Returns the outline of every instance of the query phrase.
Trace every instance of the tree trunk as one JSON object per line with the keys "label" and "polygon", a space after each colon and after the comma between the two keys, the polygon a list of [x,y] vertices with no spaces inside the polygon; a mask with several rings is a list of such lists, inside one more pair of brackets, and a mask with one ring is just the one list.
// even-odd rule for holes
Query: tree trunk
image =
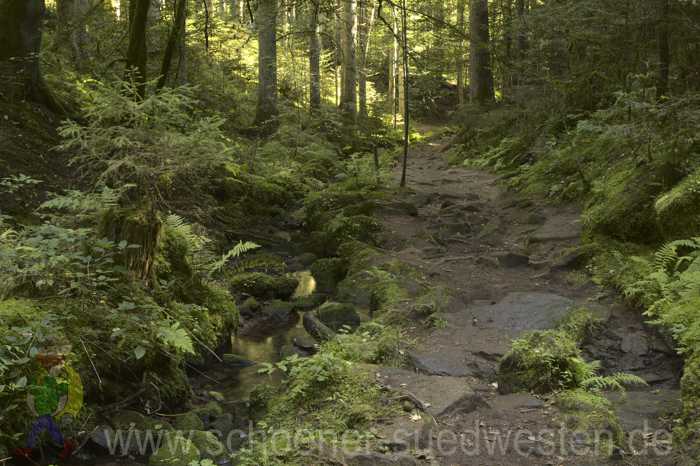
{"label": "tree trunk", "polygon": [[342,80],[340,106],[343,114],[350,120],[355,120],[357,113],[357,93],[356,89],[357,75],[356,55],[355,42],[357,30],[356,0],[342,0],[341,38]]}
{"label": "tree trunk", "polygon": [[400,185],[401,187],[405,187],[407,183],[407,170],[409,147],[410,110],[409,101],[410,90],[409,85],[409,64],[408,41],[408,17],[406,0],[402,0],[402,52],[402,61],[403,99],[402,99],[404,110],[404,126],[403,157],[402,175]]}
{"label": "tree trunk", "polygon": [[321,48],[320,25],[319,19],[320,11],[320,0],[315,0],[311,2],[309,30],[309,54],[310,76],[310,107],[311,111],[319,109],[321,105],[321,71],[320,67],[321,53]]}
{"label": "tree trunk", "polygon": [[368,117],[367,98],[367,59],[371,34],[375,18],[375,5],[373,0],[359,0],[359,30],[358,35],[359,57],[359,73],[358,78],[359,100],[359,114],[362,119]]}
{"label": "tree trunk", "polygon": [[396,8],[392,6],[392,46],[389,64],[389,85],[388,89],[390,110],[392,114],[393,129],[397,129],[398,100],[398,82],[399,78],[398,65],[399,57],[398,28],[398,24],[396,12]]}
{"label": "tree trunk", "polygon": [[[458,101],[460,106],[465,103],[465,63],[464,56],[465,42],[463,37],[460,37],[459,42],[459,46],[457,50],[456,67],[458,94]],[[463,35],[465,34],[465,20],[466,0],[457,0],[458,32]]]}
{"label": "tree trunk", "polygon": [[657,101],[663,97],[668,95],[669,86],[670,64],[671,58],[669,40],[669,27],[668,23],[669,9],[669,0],[658,0],[659,4],[658,46],[659,61],[656,95]]}
{"label": "tree trunk", "polygon": [[132,80],[136,85],[136,89],[138,94],[141,98],[145,97],[147,74],[147,50],[146,31],[149,18],[149,12],[151,0],[131,0],[130,13],[129,45],[128,45],[126,66],[127,80]]}
{"label": "tree trunk", "polygon": [[480,104],[487,104],[495,99],[491,63],[488,0],[471,0],[470,17],[470,88],[472,100]]}
{"label": "tree trunk", "polygon": [[269,134],[276,128],[278,111],[277,106],[277,46],[276,42],[277,10],[277,0],[259,0],[256,20],[257,24],[259,45],[258,64],[259,78],[257,108],[255,123],[260,126],[264,134]]}
{"label": "tree trunk", "polygon": [[69,46],[72,58],[76,69],[81,70],[86,57],[85,52],[85,47],[88,41],[86,23],[86,16],[90,7],[87,0],[57,0],[56,4],[57,16],[57,35],[55,43],[60,46]]}
{"label": "tree trunk", "polygon": [[[239,0],[229,0],[230,15],[233,20],[235,21],[239,21],[240,19],[240,14]],[[244,1],[245,0],[240,0],[240,1]]]}
{"label": "tree trunk", "polygon": [[526,17],[527,9],[526,5],[525,0],[516,0],[516,6],[518,22],[517,31],[517,42],[518,58],[520,59],[524,58],[525,53],[528,47],[527,38]]}
{"label": "tree trunk", "polygon": [[0,79],[3,84],[0,92],[11,101],[29,100],[43,104],[55,111],[63,113],[63,109],[54,99],[44,81],[40,69],[39,58],[42,36],[42,20],[45,9],[44,0],[0,0],[0,67]]}
{"label": "tree trunk", "polygon": [[185,34],[186,22],[187,0],[176,0],[175,9],[174,21],[168,38],[161,68],[161,75],[156,86],[159,90],[164,87],[168,81],[174,55],[181,45]]}

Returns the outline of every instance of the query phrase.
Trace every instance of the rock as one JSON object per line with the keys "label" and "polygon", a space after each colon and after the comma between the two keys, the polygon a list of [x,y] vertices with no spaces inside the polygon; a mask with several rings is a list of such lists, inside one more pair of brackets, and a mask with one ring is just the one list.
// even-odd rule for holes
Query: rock
{"label": "rock", "polygon": [[195,447],[199,450],[201,458],[215,460],[223,457],[226,455],[227,451],[224,445],[214,433],[205,431],[194,431],[191,436],[191,440]]}
{"label": "rock", "polygon": [[304,336],[297,336],[293,338],[293,344],[297,347],[305,351],[310,352],[316,352],[318,349],[318,344],[313,338]]}
{"label": "rock", "polygon": [[414,203],[407,201],[393,201],[388,203],[383,206],[384,210],[385,210],[391,213],[396,213],[406,215],[413,217],[417,217],[419,214],[418,207]]}
{"label": "rock", "polygon": [[286,276],[274,276],[259,272],[236,274],[230,281],[229,284],[232,291],[237,294],[246,294],[261,299],[287,299],[291,297],[295,291],[298,285],[298,280],[292,277]]}
{"label": "rock", "polygon": [[360,453],[352,453],[346,454],[344,463],[348,466],[416,466],[420,463],[413,457],[408,455],[399,454],[393,455],[388,455],[380,453],[371,453],[364,452]]}
{"label": "rock", "polygon": [[501,253],[496,256],[499,263],[502,267],[511,268],[523,267],[529,265],[529,258],[527,255],[516,253],[510,252],[505,253]]}
{"label": "rock", "polygon": [[175,417],[173,425],[176,430],[186,432],[204,430],[204,424],[202,420],[195,411],[191,411],[180,416]]}
{"label": "rock", "polygon": [[239,307],[239,311],[241,316],[248,317],[254,316],[262,307],[258,300],[253,297],[248,297]]}
{"label": "rock", "polygon": [[499,267],[500,263],[498,259],[494,257],[484,256],[480,256],[475,259],[476,264],[488,267],[495,268]]}
{"label": "rock", "polygon": [[245,358],[245,357],[235,354],[227,353],[222,356],[223,361],[228,365],[238,367],[249,367],[255,365],[256,363]]}
{"label": "rock", "polygon": [[315,254],[308,252],[302,254],[295,259],[299,262],[299,263],[305,267],[310,267],[318,258]]}
{"label": "rock", "polygon": [[[216,418],[224,414],[223,409],[220,404],[216,401],[211,401],[206,404],[201,406],[196,407],[193,411],[197,413],[204,422],[207,423]],[[209,392],[211,397],[211,393],[217,393],[223,400],[223,395],[217,392]]]}
{"label": "rock", "polygon": [[577,239],[581,236],[582,230],[582,226],[579,214],[571,214],[548,218],[543,225],[534,232],[529,239],[529,243],[539,243],[553,241],[563,241]]}
{"label": "rock", "polygon": [[[128,436],[123,433],[117,434],[111,427],[104,425],[96,428],[90,435],[90,439],[92,443],[98,446],[102,449],[118,456],[137,455],[141,454],[138,447],[137,442],[119,442],[119,438],[125,438]],[[149,451],[145,453],[152,453]]]}
{"label": "rock", "polygon": [[546,218],[543,214],[533,212],[529,214],[525,220],[525,224],[530,225],[541,225],[545,223],[546,219]]}
{"label": "rock", "polygon": [[214,391],[210,391],[206,394],[217,403],[222,403],[226,401],[224,395],[220,392]]}
{"label": "rock", "polygon": [[311,265],[311,273],[316,281],[316,290],[321,293],[334,293],[339,282],[343,280],[347,272],[347,266],[344,260],[339,258],[324,258],[318,260]]}
{"label": "rock", "polygon": [[356,309],[352,304],[332,302],[327,302],[317,309],[314,313],[326,326],[336,332],[340,331],[344,326],[354,330],[361,324],[361,319]]}
{"label": "rock", "polygon": [[191,462],[196,462],[200,460],[200,452],[193,442],[181,436],[175,435],[166,435],[157,451],[149,458],[149,466],[189,466]]}
{"label": "rock", "polygon": [[279,354],[282,360],[295,355],[302,357],[307,357],[309,354],[294,345],[289,344],[281,347],[279,351]]}
{"label": "rock", "polygon": [[209,424],[209,430],[221,435],[222,438],[226,438],[235,427],[234,424],[234,416],[230,413],[226,413],[219,416]]}
{"label": "rock", "polygon": [[662,389],[651,391],[628,391],[623,395],[616,392],[611,392],[605,395],[612,403],[623,430],[627,432],[653,430],[664,427],[664,419],[681,410],[681,394],[679,390]]}
{"label": "rock", "polygon": [[321,342],[330,340],[336,337],[335,332],[328,327],[315,316],[311,313],[306,313],[303,317],[303,326],[308,333]]}
{"label": "rock", "polygon": [[294,312],[294,307],[291,303],[277,300],[264,304],[259,312],[254,317],[243,320],[239,335],[246,336],[263,336],[290,325]]}
{"label": "rock", "polygon": [[117,412],[111,419],[111,423],[116,430],[135,430],[139,431],[156,430],[170,430],[173,428],[166,422],[150,418],[138,412],[130,410],[123,410]]}
{"label": "rock", "polygon": [[295,298],[292,302],[295,311],[306,312],[315,309],[321,305],[326,299],[323,295],[314,293],[314,294],[305,297]]}
{"label": "rock", "polygon": [[554,260],[551,266],[551,270],[559,270],[566,271],[575,269],[583,265],[588,257],[588,252],[583,248],[574,248],[565,252]]}

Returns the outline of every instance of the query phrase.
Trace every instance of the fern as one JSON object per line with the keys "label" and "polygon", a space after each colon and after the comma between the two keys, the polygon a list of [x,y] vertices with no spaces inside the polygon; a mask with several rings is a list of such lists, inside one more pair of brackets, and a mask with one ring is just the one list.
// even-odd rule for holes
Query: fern
{"label": "fern", "polygon": [[639,377],[632,374],[624,373],[618,373],[607,376],[602,376],[596,375],[583,380],[581,386],[584,390],[596,392],[608,390],[624,392],[627,386],[632,386],[639,385],[643,386],[648,384],[644,380]]}
{"label": "fern", "polygon": [[221,271],[228,263],[231,259],[235,259],[252,250],[259,248],[260,246],[255,243],[247,241],[247,242],[241,241],[230,250],[221,256],[221,258],[212,263],[208,268],[209,275],[213,275]]}
{"label": "fern", "polygon": [[688,259],[688,256],[679,257],[679,249],[684,248],[691,250],[691,252],[696,252],[700,251],[700,237],[694,237],[696,238],[678,240],[667,243],[660,248],[654,255],[654,264],[657,271],[664,271],[675,270],[681,260]]}

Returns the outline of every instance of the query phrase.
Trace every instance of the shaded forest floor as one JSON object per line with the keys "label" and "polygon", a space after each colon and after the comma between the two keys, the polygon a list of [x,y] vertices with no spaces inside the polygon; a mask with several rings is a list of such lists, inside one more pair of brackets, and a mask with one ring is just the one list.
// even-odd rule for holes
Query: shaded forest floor
{"label": "shaded forest floor", "polygon": [[[642,315],[625,307],[614,293],[596,286],[579,266],[582,262],[580,212],[571,206],[553,206],[501,189],[496,175],[483,171],[450,167],[443,155],[449,141],[440,136],[412,148],[409,182],[411,189],[400,199],[418,209],[385,210],[380,219],[388,235],[383,247],[387,254],[421,271],[431,284],[452,291],[442,311],[433,316],[434,329],[411,325],[415,348],[408,357],[415,370],[383,369],[377,371],[377,382],[406,392],[419,399],[431,419],[418,430],[403,418],[382,429],[387,440],[398,430],[421,432],[405,442],[419,450],[427,449],[425,458],[444,465],[467,464],[495,465],[536,464],[601,464],[608,460],[591,453],[595,445],[569,430],[554,449],[542,432],[567,430],[567,415],[559,410],[550,398],[519,394],[501,394],[496,378],[498,362],[509,349],[513,340],[529,331],[555,328],[573,309],[587,308],[602,322],[582,346],[587,360],[601,360],[603,375],[626,371],[647,380],[649,386],[611,399],[623,429],[628,433],[645,430],[647,440],[653,431],[670,427],[670,413],[679,408],[678,378],[682,368],[672,349],[643,323]],[[623,455],[626,464],[674,464],[672,457],[656,457],[651,451],[656,445],[647,441],[646,450],[632,440]],[[401,442],[391,448],[402,450]]]}

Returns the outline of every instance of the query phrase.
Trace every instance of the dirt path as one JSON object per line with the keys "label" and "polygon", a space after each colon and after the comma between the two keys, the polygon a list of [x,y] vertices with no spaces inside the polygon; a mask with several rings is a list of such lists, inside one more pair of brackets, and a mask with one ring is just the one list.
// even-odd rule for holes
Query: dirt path
{"label": "dirt path", "polygon": [[[617,403],[617,412],[627,431],[643,427],[646,420],[652,428],[662,427],[664,413],[678,402],[677,381],[679,373],[670,349],[643,325],[640,316],[617,302],[614,295],[593,285],[584,273],[575,269],[582,257],[578,249],[582,230],[579,212],[573,207],[551,206],[528,200],[499,187],[497,176],[483,171],[449,167],[442,155],[446,140],[436,140],[413,147],[409,175],[410,191],[400,198],[404,208],[387,209],[380,217],[389,237],[383,246],[395,257],[423,271],[432,284],[446,286],[455,295],[439,317],[441,325],[431,331],[416,329],[417,346],[411,357],[416,371],[384,370],[377,375],[383,384],[406,389],[425,404],[433,419],[411,446],[430,451],[425,455],[433,464],[456,465],[468,464],[493,465],[601,464],[604,460],[580,453],[591,444],[575,436],[551,449],[541,434],[545,429],[561,430],[556,409],[547,400],[525,395],[499,395],[495,378],[498,360],[509,348],[512,340],[526,331],[553,327],[576,306],[590,308],[606,322],[586,352],[591,359],[602,359],[605,373],[626,371],[647,379],[652,388],[629,394],[626,401]],[[626,451],[625,464],[666,464],[667,460]],[[437,443],[441,436],[456,440],[455,448],[441,448]],[[386,431],[394,433],[405,425],[392,425]]]}

